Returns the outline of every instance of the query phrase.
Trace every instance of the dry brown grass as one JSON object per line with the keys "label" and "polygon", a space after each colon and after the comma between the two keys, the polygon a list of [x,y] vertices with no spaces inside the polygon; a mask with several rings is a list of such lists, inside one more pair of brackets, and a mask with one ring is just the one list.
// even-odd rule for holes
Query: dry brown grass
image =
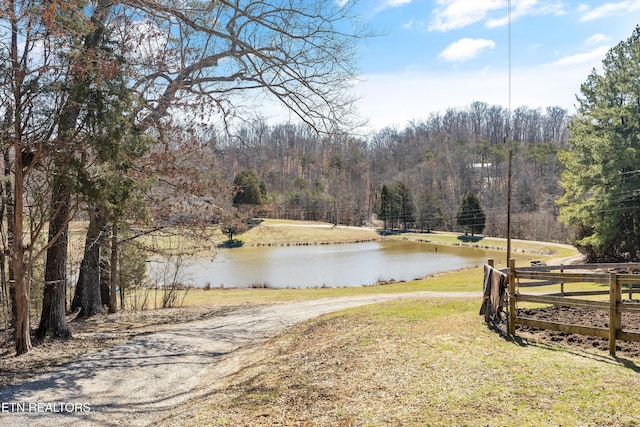
{"label": "dry brown grass", "polygon": [[478,300],[448,300],[394,302],[358,308],[324,316],[296,326],[272,340],[266,345],[248,352],[247,363],[223,383],[206,385],[193,403],[178,409],[160,425],[169,426],[414,426],[435,425],[439,426],[576,425],[592,426],[609,425],[640,425],[640,413],[634,396],[640,384],[639,369],[633,361],[616,360],[600,354],[574,351],[528,341],[508,342],[486,328],[477,314]]}
{"label": "dry brown grass", "polygon": [[288,221],[266,220],[259,226],[255,227],[249,231],[238,237],[245,242],[246,245],[285,245],[356,242],[378,240],[382,238],[374,229],[339,226],[334,226],[329,223],[325,223],[298,221]]}
{"label": "dry brown grass", "polygon": [[[365,426],[458,425],[481,426],[530,425],[640,425],[636,394],[640,386],[640,367],[634,360],[609,358],[605,352],[585,351],[530,341],[508,342],[486,328],[478,314],[480,299],[446,299],[398,301],[372,305],[331,314],[296,325],[268,341],[266,345],[249,346],[234,352],[235,360],[242,360],[222,382],[204,380],[191,403],[177,408],[159,424],[165,426]],[[71,322],[76,338],[73,343],[45,342],[28,356],[0,358],[2,385],[7,385],[88,352],[100,349],[125,339],[172,327],[176,323],[205,319],[236,307],[195,307],[124,313],[99,317],[90,322]]]}

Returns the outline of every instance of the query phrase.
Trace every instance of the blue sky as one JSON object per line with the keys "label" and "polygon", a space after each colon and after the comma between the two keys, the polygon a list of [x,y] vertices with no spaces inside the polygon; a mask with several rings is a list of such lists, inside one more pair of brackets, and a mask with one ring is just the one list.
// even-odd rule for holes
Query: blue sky
{"label": "blue sky", "polygon": [[[363,41],[360,53],[361,82],[356,85],[360,114],[369,120],[370,129],[379,129],[385,126],[403,127],[411,120],[425,119],[432,113],[442,113],[448,108],[467,108],[474,100],[509,107],[508,0],[361,0],[356,9],[371,29],[382,35]],[[511,0],[512,31],[511,70],[511,108],[525,105],[531,108],[562,107],[573,113],[580,86],[594,68],[599,69],[606,52],[614,45],[629,38],[635,26],[640,24],[640,0]],[[333,0],[342,5],[350,0]]]}

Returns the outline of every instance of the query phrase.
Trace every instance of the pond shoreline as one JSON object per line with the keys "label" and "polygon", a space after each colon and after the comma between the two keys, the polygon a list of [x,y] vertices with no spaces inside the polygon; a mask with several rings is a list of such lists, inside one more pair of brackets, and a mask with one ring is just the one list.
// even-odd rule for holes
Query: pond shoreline
{"label": "pond shoreline", "polygon": [[[381,229],[372,227],[338,226],[330,223],[287,220],[276,220],[264,219],[260,225],[254,227],[241,237],[244,242],[244,246],[264,246],[268,247],[291,246],[304,246],[357,243],[365,242],[391,240],[408,240],[442,246],[464,247],[506,252],[506,239],[502,238],[480,235],[474,236],[475,241],[469,242],[464,241],[465,237],[462,233],[439,231],[422,232],[416,231],[404,231],[382,235]],[[512,239],[512,254],[521,256],[529,254],[538,256],[563,258],[578,255],[577,250],[571,245],[554,242],[529,241],[517,239]],[[361,235],[355,237],[353,233]]]}
{"label": "pond shoreline", "polygon": [[[320,246],[331,245],[348,244],[352,244],[374,242],[379,240],[383,240],[382,238],[378,239],[373,238],[371,239],[364,239],[348,241],[332,242],[327,241],[313,242],[294,242],[272,243],[262,243],[246,244],[242,247],[277,247],[300,246]],[[235,249],[233,248],[223,248],[226,249]]]}
{"label": "pond shoreline", "polygon": [[412,240],[390,239],[370,239],[353,242],[329,243],[317,242],[302,244],[290,243],[278,245],[255,245],[218,251],[218,256],[211,258],[195,258],[184,268],[194,287],[217,288],[313,288],[359,286],[404,282],[425,278],[435,273],[441,273],[480,266],[495,254],[491,251],[483,248],[433,244]]}

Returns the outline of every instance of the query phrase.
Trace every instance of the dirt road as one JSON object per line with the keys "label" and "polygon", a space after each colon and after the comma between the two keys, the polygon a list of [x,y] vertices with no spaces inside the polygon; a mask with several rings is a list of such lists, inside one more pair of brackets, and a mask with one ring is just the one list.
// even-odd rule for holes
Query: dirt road
{"label": "dirt road", "polygon": [[216,318],[176,326],[168,330],[143,336],[100,352],[92,354],[23,383],[0,389],[0,425],[15,426],[145,426],[154,424],[171,414],[180,405],[194,398],[200,391],[211,387],[212,378],[222,379],[242,368],[244,355],[247,349],[258,346],[287,327],[299,322],[336,310],[394,299],[424,297],[480,297],[481,293],[416,292],[412,293],[335,298],[241,309]]}

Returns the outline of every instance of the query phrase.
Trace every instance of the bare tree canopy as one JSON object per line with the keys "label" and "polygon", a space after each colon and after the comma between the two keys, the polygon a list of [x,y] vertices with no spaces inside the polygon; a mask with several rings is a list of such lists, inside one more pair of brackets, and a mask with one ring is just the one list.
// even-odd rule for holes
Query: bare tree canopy
{"label": "bare tree canopy", "polygon": [[[1,207],[6,218],[7,252],[13,258],[7,278],[15,283],[18,333],[17,353],[29,351],[29,290],[34,262],[46,252],[42,311],[37,337],[71,338],[65,318],[65,296],[68,230],[78,200],[109,221],[122,220],[123,213],[113,207],[126,205],[125,195],[134,194],[130,171],[147,148],[145,133],[164,145],[161,149],[149,147],[152,154],[179,150],[193,134],[212,127],[227,126],[238,118],[249,118],[266,105],[275,101],[317,131],[347,130],[356,123],[351,86],[356,77],[356,51],[359,40],[368,35],[353,11],[354,1],[342,6],[333,1],[313,0],[222,1],[126,0],[71,0],[64,3],[8,0],[0,5],[0,120],[3,124],[1,138],[6,183]],[[35,217],[22,212],[37,203],[23,203],[35,194],[24,191],[34,182],[39,184],[38,223],[23,224]],[[48,227],[48,240],[37,249],[20,237],[28,230],[34,242],[46,223]],[[91,313],[100,309],[99,301],[91,301]],[[40,166],[37,177],[31,164]]]}
{"label": "bare tree canopy", "polygon": [[[147,102],[139,113],[141,129],[157,123],[168,115],[172,115],[176,122],[193,121],[207,122],[214,116],[228,123],[231,118],[252,115],[260,104],[277,101],[306,123],[319,130],[328,130],[353,126],[354,117],[352,85],[357,77],[356,52],[359,40],[368,35],[353,11],[353,1],[342,7],[332,1],[274,0],[257,2],[253,0],[190,2],[131,0],[113,9],[112,26],[119,32],[134,70],[135,82],[133,87]],[[179,117],[180,112],[190,117]]]}

